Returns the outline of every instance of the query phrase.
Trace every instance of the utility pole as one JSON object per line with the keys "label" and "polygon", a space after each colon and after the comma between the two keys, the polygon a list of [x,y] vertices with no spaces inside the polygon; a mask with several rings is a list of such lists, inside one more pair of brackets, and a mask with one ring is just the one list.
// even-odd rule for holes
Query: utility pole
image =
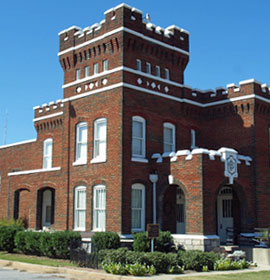
{"label": "utility pole", "polygon": [[7,134],[8,122],[8,110],[6,109],[5,121],[4,128],[4,132],[3,145],[6,145]]}

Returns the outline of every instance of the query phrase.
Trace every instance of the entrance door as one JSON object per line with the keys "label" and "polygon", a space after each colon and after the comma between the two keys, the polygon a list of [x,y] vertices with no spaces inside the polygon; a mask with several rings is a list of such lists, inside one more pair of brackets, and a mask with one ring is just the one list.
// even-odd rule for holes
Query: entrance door
{"label": "entrance door", "polygon": [[179,187],[177,187],[176,194],[176,233],[179,234],[184,234],[185,232],[185,197],[183,192],[181,188]]}
{"label": "entrance door", "polygon": [[229,187],[225,187],[220,190],[218,197],[217,203],[218,221],[218,234],[220,238],[220,243],[225,243],[230,240],[232,243],[233,239],[233,222],[234,224],[233,217],[233,195],[232,188]]}
{"label": "entrance door", "polygon": [[43,192],[42,207],[42,228],[45,227],[49,227],[52,223],[52,191],[48,189],[47,190]]}

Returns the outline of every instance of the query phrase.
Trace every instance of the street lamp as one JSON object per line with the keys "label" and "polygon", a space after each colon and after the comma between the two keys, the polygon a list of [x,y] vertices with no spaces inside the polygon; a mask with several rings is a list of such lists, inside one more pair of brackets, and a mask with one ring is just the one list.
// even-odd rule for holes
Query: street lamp
{"label": "street lamp", "polygon": [[[153,224],[156,224],[156,219],[157,221],[156,216],[157,216],[156,213],[156,184],[158,180],[158,176],[155,171],[154,173],[149,175],[149,180],[152,182],[153,186]],[[151,242],[151,250],[153,253],[154,249],[154,240],[152,237]]]}

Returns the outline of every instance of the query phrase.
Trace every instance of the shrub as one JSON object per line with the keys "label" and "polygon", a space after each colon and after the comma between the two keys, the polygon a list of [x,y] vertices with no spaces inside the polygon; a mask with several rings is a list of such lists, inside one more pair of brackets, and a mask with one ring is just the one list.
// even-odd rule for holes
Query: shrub
{"label": "shrub", "polygon": [[19,227],[26,228],[27,226],[27,221],[25,219],[21,218],[17,219],[17,220],[5,218],[1,218],[3,219],[0,219],[0,226],[12,226],[14,225]]}
{"label": "shrub", "polygon": [[[127,273],[133,276],[143,276],[148,274],[149,272],[149,267],[148,267],[144,264],[137,263],[133,264],[126,264],[125,268],[126,268]],[[154,271],[155,270],[152,270],[152,274]]]}
{"label": "shrub", "polygon": [[227,270],[231,270],[244,269],[249,268],[250,264],[250,263],[243,259],[237,261],[233,261],[232,259],[227,258],[223,258],[221,259],[220,259],[215,262],[214,269],[215,270],[219,271],[220,270],[222,271]]}
{"label": "shrub", "polygon": [[120,238],[118,234],[114,232],[98,232],[94,234],[92,238],[92,244],[95,252],[103,249],[118,249],[120,246]]}
{"label": "shrub", "polygon": [[70,253],[70,260],[76,263],[81,267],[85,267],[92,268],[96,269],[99,268],[99,254],[94,252],[90,254],[86,252],[83,248],[75,248],[77,249],[72,249]]}
{"label": "shrub", "polygon": [[13,252],[13,251],[15,247],[15,236],[17,232],[23,230],[23,228],[19,226],[13,225],[9,226],[0,226],[0,250],[4,251]]}
{"label": "shrub", "polygon": [[160,232],[160,236],[159,237],[155,239],[155,251],[166,252],[166,253],[171,252],[172,245],[174,244],[173,237],[172,237],[170,232],[166,231],[164,232]]}
{"label": "shrub", "polygon": [[169,266],[168,269],[168,273],[171,274],[183,274],[184,272],[184,266],[174,265],[173,266]]}
{"label": "shrub", "polygon": [[126,266],[119,263],[108,263],[103,265],[103,270],[104,268],[105,272],[113,274],[122,275],[126,275],[127,273],[127,271]]}
{"label": "shrub", "polygon": [[40,249],[42,253],[42,255],[49,257],[54,257],[55,255],[55,253],[52,241],[51,234],[52,233],[46,232],[42,232],[40,238]]}
{"label": "shrub", "polygon": [[179,257],[182,261],[185,267],[185,269],[190,270],[202,271],[203,267],[207,266],[209,270],[213,270],[215,262],[218,260],[219,256],[220,255],[213,252],[204,252],[196,250],[191,250],[189,251],[179,251],[178,253]]}
{"label": "shrub", "polygon": [[26,231],[19,231],[21,232],[17,232],[15,238],[15,242],[16,248],[20,251],[25,254],[38,255],[38,256],[42,255],[42,252],[40,248],[40,240],[41,234],[40,232]]}
{"label": "shrub", "polygon": [[[178,264],[176,260],[177,260],[177,255],[175,254],[168,254],[160,252],[155,252],[151,253],[145,253],[142,259],[142,262],[149,266],[154,266],[158,274],[159,273],[167,273],[169,266],[172,265]],[[173,258],[171,255],[175,255],[175,261]],[[173,259],[173,263],[171,265],[170,261],[172,261]]]}
{"label": "shrub", "polygon": [[139,232],[134,235],[134,239],[133,246],[134,251],[141,252],[149,252],[150,250],[150,239],[148,239],[147,234],[146,232]]}

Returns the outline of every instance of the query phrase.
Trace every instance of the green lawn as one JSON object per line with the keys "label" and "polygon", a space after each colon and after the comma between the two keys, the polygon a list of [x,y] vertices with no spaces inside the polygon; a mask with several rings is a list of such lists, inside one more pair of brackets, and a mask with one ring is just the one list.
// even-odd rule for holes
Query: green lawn
{"label": "green lawn", "polygon": [[201,280],[205,279],[214,280],[231,280],[235,279],[240,280],[255,280],[253,279],[260,280],[269,280],[270,278],[270,271],[264,271],[260,272],[251,272],[234,274],[218,275],[206,275],[204,277],[202,272],[201,276],[182,277],[178,277],[174,279],[176,280]]}
{"label": "green lawn", "polygon": [[77,267],[77,265],[72,263],[67,260],[50,259],[45,257],[31,256],[16,254],[9,254],[4,252],[0,252],[0,259],[3,260],[15,261],[27,263],[43,265],[51,266],[56,267],[64,267],[68,266]]}

